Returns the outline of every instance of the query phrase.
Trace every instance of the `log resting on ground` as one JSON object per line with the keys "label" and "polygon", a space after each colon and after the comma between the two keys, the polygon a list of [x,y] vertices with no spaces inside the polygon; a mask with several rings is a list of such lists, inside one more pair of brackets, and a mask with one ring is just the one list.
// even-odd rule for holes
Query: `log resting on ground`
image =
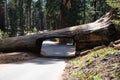
{"label": "log resting on ground", "polygon": [[117,40],[113,42],[110,43],[109,46],[114,48],[120,50],[120,39],[118,40]]}
{"label": "log resting on ground", "polygon": [[0,40],[0,52],[5,52],[22,51],[27,51],[36,52],[34,53],[39,54],[41,50],[42,42],[47,39],[56,38],[70,38],[74,39],[74,40],[76,44],[76,51],[79,51],[86,48],[93,47],[97,45],[106,44],[110,42],[113,38],[111,37],[114,37],[116,33],[115,27],[114,26],[111,22],[111,19],[113,15],[112,12],[114,11],[110,11],[110,12],[103,16],[99,19],[94,22],[86,24],[75,26],[67,28],[57,30],[48,32],[46,33],[38,33],[33,35],[29,35],[16,37],[8,38]]}

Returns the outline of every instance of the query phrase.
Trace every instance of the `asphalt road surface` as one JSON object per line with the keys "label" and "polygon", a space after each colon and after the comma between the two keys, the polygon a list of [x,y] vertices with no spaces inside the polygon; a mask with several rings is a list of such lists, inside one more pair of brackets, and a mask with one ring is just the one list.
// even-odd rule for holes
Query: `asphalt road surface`
{"label": "asphalt road surface", "polygon": [[43,54],[41,55],[52,57],[68,57],[76,55],[74,54],[75,52],[75,47],[70,45],[64,45],[58,44],[55,42],[50,41],[48,40],[49,41],[44,41],[42,47]]}
{"label": "asphalt road surface", "polygon": [[[5,64],[0,64],[0,80],[61,80],[61,76],[66,65],[65,60],[64,58],[59,58],[61,59],[55,58],[36,58],[38,59],[34,59],[26,62],[17,63]],[[69,56],[69,55],[71,56],[70,52],[74,50],[74,47],[73,46],[57,45],[56,43],[49,41],[45,41],[43,45],[42,50],[45,51],[45,55],[48,56],[53,56],[55,57],[60,56],[64,57],[65,56]]]}

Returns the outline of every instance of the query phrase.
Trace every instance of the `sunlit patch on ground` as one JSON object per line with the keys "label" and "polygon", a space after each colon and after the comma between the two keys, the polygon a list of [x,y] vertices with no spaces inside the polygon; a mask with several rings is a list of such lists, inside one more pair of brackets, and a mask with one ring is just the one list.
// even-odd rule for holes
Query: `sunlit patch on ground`
{"label": "sunlit patch on ground", "polygon": [[119,80],[120,78],[120,51],[114,49],[109,47],[110,48],[105,48],[94,51],[92,51],[86,55],[82,56],[79,57],[75,59],[69,60],[66,69],[65,67],[65,72],[63,76],[63,80]]}

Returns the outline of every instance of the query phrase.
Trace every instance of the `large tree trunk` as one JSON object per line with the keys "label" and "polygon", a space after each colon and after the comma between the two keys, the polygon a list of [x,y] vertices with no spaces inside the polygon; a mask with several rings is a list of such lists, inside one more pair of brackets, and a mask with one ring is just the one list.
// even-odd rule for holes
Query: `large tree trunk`
{"label": "large tree trunk", "polygon": [[0,51],[3,52],[20,51],[32,51],[37,53],[35,54],[40,53],[41,45],[42,47],[42,42],[47,39],[54,38],[71,38],[75,40],[76,46],[76,51],[80,51],[81,49],[86,48],[89,46],[90,47],[92,47],[96,45],[106,44],[110,42],[113,38],[111,37],[114,37],[116,32],[114,27],[115,26],[111,24],[112,12],[112,11],[108,13],[96,21],[95,22],[82,25],[75,26],[67,28],[57,30],[46,33],[42,33],[42,34],[40,33],[32,35],[22,36],[18,37],[8,38],[0,40]]}
{"label": "large tree trunk", "polygon": [[4,8],[4,2],[3,4],[2,0],[0,2],[0,29],[3,31],[5,31],[5,21]]}

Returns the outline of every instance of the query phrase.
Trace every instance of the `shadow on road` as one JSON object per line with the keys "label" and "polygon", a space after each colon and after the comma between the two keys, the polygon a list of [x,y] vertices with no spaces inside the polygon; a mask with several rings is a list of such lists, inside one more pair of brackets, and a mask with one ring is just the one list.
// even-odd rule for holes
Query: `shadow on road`
{"label": "shadow on road", "polygon": [[75,58],[75,46],[67,45],[62,45],[52,41],[44,41],[42,47],[42,53],[41,51],[42,56],[38,57],[33,56],[32,54],[35,54],[33,53],[31,54],[27,52],[16,52],[5,54],[0,54],[0,64],[9,64],[7,63],[14,64],[21,64],[28,63],[43,64],[53,64],[57,62],[66,61],[69,59]]}
{"label": "shadow on road", "polygon": [[47,56],[41,56],[43,57],[38,57],[38,58],[26,61],[19,62],[11,63],[12,64],[24,64],[28,63],[29,65],[29,63],[36,64],[45,65],[50,64],[54,64],[58,62],[59,62],[67,61],[74,58],[76,57],[74,56],[67,57],[69,56],[64,57],[54,56],[49,56],[45,57]]}

